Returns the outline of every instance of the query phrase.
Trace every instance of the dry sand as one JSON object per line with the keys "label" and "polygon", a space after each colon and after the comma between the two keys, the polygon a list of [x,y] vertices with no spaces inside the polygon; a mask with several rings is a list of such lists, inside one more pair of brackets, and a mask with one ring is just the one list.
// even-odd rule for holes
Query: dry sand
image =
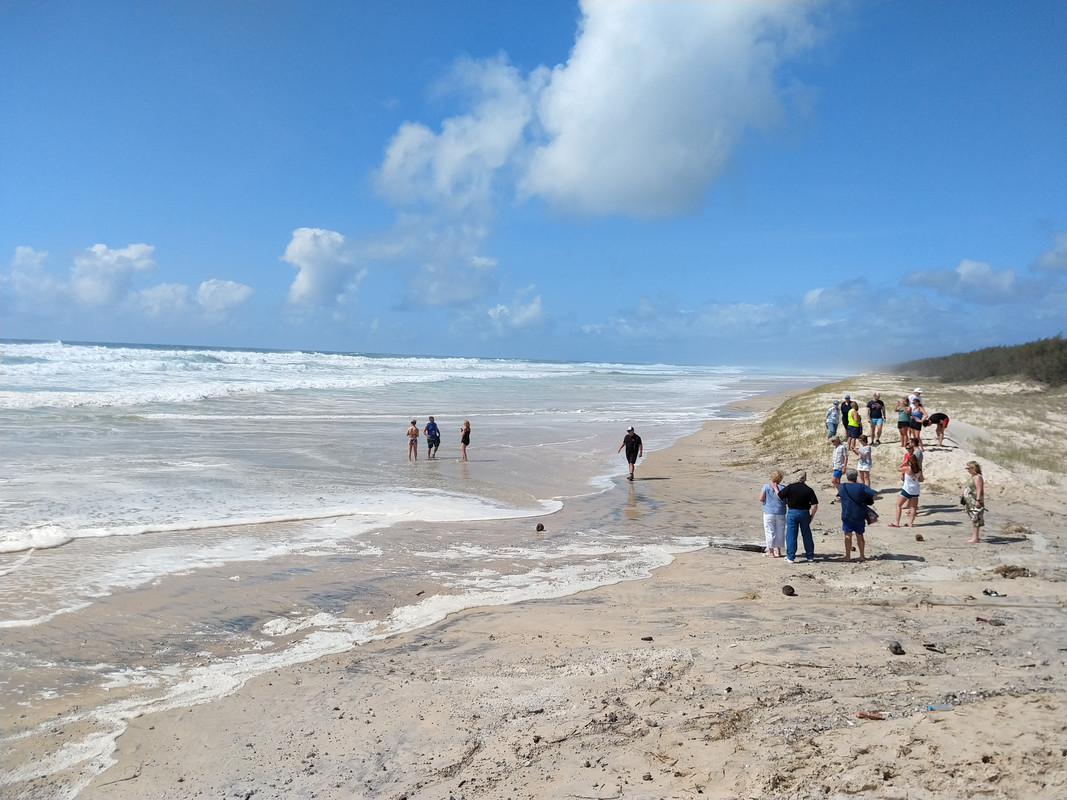
{"label": "dry sand", "polygon": [[[868,530],[867,563],[844,563],[838,506],[830,504],[828,447],[823,463],[804,463],[822,502],[815,523],[817,563],[792,565],[754,552],[715,546],[683,556],[648,580],[623,583],[565,598],[460,613],[433,627],[254,679],[234,695],[192,708],[140,717],[118,741],[117,762],[80,794],[86,798],[373,798],[960,797],[1050,798],[1067,796],[1065,713],[1065,521],[1062,489],[1023,480],[1007,468],[984,462],[991,496],[986,541],[966,545],[971,528],[957,501],[966,462],[975,457],[961,440],[928,452],[920,515],[915,530],[888,528],[898,451],[888,430],[874,472],[883,522]],[[742,532],[754,546],[763,540],[758,494],[772,463],[753,451],[758,419],[709,423],[699,432],[639,463],[637,481],[608,493],[619,525],[640,524],[705,533],[711,542]],[[557,532],[574,523],[566,510],[542,521]],[[1004,565],[1021,567],[1030,577],[1009,578],[994,571]],[[951,710],[928,711],[931,703],[950,704]],[[812,421],[812,436],[821,437],[821,420]]]}

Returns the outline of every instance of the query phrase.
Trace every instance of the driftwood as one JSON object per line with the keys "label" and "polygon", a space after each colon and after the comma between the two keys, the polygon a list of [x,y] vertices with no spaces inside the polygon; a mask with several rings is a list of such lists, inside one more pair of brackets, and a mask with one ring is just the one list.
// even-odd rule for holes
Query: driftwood
{"label": "driftwood", "polygon": [[753,544],[740,544],[724,543],[709,541],[708,546],[717,548],[737,550],[747,552],[759,553],[761,554],[765,552],[765,547]]}

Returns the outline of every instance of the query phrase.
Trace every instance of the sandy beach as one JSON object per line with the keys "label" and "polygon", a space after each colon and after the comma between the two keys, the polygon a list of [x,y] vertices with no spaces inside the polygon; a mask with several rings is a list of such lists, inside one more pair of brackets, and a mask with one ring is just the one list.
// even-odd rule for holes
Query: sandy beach
{"label": "sandy beach", "polygon": [[[975,407],[951,422],[945,448],[928,448],[917,528],[889,529],[899,456],[895,430],[888,431],[872,472],[882,521],[868,530],[866,563],[845,563],[838,506],[830,504],[829,459],[820,415],[808,419],[814,456],[765,450],[759,425],[784,397],[750,400],[753,416],[739,421],[713,421],[671,447],[647,454],[632,485],[623,480],[607,494],[576,501],[543,521],[547,535],[565,536],[577,526],[638,526],[706,535],[711,546],[682,556],[652,576],[557,599],[460,612],[431,627],[255,678],[227,697],[192,707],[138,717],[118,740],[114,763],[79,794],[85,798],[607,798],[716,797],[1055,798],[1067,793],[1064,663],[1067,659],[1064,483],[975,455],[984,395],[961,388]],[[817,561],[794,565],[754,552],[763,540],[758,491],[775,465],[788,473],[805,468],[822,502],[814,524]],[[957,499],[971,458],[983,462],[990,496],[984,542],[967,545],[971,527]],[[871,376],[850,385],[860,398],[890,379]],[[48,797],[48,786],[29,780],[19,786],[19,797]],[[1039,434],[1058,442],[1066,436],[1062,414]],[[839,391],[837,385],[816,390],[810,403],[824,407]],[[533,521],[496,521],[502,536]],[[743,532],[752,549],[723,545]]]}

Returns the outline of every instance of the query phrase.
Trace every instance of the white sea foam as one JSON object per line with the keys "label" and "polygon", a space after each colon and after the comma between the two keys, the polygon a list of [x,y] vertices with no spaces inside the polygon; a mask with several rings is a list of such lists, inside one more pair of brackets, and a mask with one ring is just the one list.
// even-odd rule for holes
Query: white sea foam
{"label": "white sea foam", "polygon": [[[0,462],[0,568],[5,627],[21,646],[2,651],[8,677],[17,676],[21,698],[62,685],[72,696],[70,712],[25,735],[53,742],[56,723],[84,729],[34,764],[4,764],[3,786],[79,766],[70,794],[109,764],[116,736],[138,714],[199,703],[230,693],[257,674],[435,623],[464,608],[562,596],[601,585],[645,576],[679,552],[706,545],[706,537],[663,538],[662,533],[609,525],[560,537],[501,536],[502,526],[484,522],[549,514],[570,499],[614,488],[622,464],[615,452],[626,425],[633,424],[644,438],[646,452],[668,445],[709,418],[728,415],[726,403],[768,388],[804,381],[733,368],[385,357],[345,354],[9,342],[0,345],[0,409],[4,410],[4,457]],[[222,621],[193,602],[176,613],[175,647],[162,647],[135,669],[122,654],[123,629],[105,598],[142,589],[179,603],[191,582],[239,604],[267,582],[282,614],[241,607]],[[52,646],[58,617],[70,614],[68,627],[107,622],[116,643],[113,664],[102,664],[110,638],[90,668]],[[413,417],[423,424],[432,412],[444,434],[438,460],[407,460],[405,429]],[[358,608],[383,608],[414,575],[425,592],[418,600],[363,617]],[[470,462],[458,464],[460,422],[472,420]],[[35,676],[67,670],[74,680],[34,684]],[[123,697],[97,701],[101,686]],[[287,580],[294,574],[313,574],[314,581]]]}

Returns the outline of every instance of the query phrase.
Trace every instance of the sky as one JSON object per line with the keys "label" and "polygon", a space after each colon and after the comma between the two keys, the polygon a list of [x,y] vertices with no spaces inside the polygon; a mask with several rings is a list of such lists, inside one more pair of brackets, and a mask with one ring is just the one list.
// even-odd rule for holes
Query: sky
{"label": "sky", "polygon": [[5,338],[621,362],[761,366],[857,371],[919,358],[1063,334],[1067,318],[1067,4],[1060,0],[979,0],[827,2],[475,0],[139,1],[0,2],[0,336]]}

